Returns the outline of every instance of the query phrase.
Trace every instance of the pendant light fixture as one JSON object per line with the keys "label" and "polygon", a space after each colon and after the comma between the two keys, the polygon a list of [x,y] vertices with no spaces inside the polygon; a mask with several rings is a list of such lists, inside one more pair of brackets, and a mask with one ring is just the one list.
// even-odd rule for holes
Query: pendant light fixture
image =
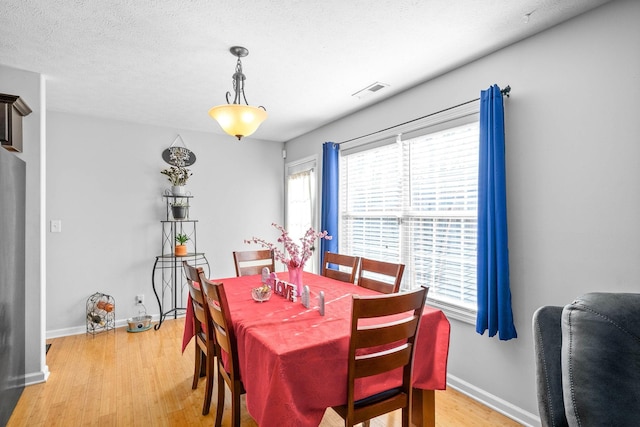
{"label": "pendant light fixture", "polygon": [[[247,56],[249,52],[246,48],[238,46],[230,47],[230,52],[238,58],[235,71],[232,77],[235,96],[232,104],[229,100],[230,92],[226,93],[227,104],[214,107],[209,110],[209,115],[218,122],[224,131],[228,134],[237,137],[239,141],[243,137],[248,136],[254,133],[260,125],[267,117],[266,109],[263,106],[255,107],[248,105],[244,91],[244,84],[245,76],[242,71],[242,67],[241,58]],[[244,100],[245,106],[240,102]]]}

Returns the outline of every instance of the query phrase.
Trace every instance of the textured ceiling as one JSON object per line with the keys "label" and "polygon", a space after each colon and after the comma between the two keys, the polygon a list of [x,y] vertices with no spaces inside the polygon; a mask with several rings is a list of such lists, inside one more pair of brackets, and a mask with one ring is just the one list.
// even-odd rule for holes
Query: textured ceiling
{"label": "textured ceiling", "polygon": [[[225,93],[231,90],[236,58],[229,53],[230,46],[240,45],[249,49],[250,55],[243,59],[247,99],[251,105],[265,105],[270,116],[253,136],[265,140],[286,141],[473,60],[610,1],[606,0],[293,0],[101,0],[0,0],[0,61],[2,65],[41,73],[46,76],[48,109],[221,134],[220,128],[206,113],[213,106],[225,103]],[[391,85],[368,98],[360,99],[351,95],[377,81]]]}

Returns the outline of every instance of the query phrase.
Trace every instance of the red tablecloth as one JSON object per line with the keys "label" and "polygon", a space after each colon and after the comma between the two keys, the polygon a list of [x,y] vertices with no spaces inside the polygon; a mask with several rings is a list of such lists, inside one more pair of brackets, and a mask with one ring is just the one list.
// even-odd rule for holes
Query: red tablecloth
{"label": "red tablecloth", "polygon": [[[260,285],[260,276],[249,276],[216,280],[223,282],[230,306],[232,321],[237,338],[241,376],[247,393],[246,402],[248,411],[261,427],[303,426],[316,427],[320,423],[326,408],[345,403],[346,396],[347,363],[352,294],[373,295],[377,292],[305,272],[303,283],[311,288],[313,308],[307,309],[299,302],[293,303],[275,294],[268,302],[258,303],[251,298],[250,289]],[[445,390],[450,324],[441,310],[425,307],[417,340],[414,364],[414,387],[429,390]],[[377,378],[374,384],[363,382],[361,394],[366,394],[398,381],[399,377]],[[325,294],[325,316],[320,316],[317,306],[317,294],[322,290]],[[186,322],[184,346],[193,334],[192,323]]]}

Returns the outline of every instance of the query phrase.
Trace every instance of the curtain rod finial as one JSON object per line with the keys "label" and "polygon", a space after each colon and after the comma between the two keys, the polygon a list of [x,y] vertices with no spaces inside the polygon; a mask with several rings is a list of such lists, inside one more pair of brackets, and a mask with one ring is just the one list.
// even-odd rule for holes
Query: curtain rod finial
{"label": "curtain rod finial", "polygon": [[501,91],[502,95],[504,95],[508,97],[510,96],[511,87],[508,85],[503,89]]}

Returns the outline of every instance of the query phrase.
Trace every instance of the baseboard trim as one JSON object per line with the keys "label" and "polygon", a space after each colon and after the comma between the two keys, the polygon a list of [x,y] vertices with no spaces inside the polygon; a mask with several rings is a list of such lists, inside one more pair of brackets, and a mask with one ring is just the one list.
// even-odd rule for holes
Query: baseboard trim
{"label": "baseboard trim", "polygon": [[48,378],[50,373],[46,364],[42,371],[29,373],[25,374],[25,386],[27,386],[41,383],[46,382]]}
{"label": "baseboard trim", "polygon": [[494,410],[527,427],[539,427],[541,423],[540,417],[518,407],[507,401],[489,393],[451,374],[447,374],[447,385],[452,388],[462,393],[484,405]]}
{"label": "baseboard trim", "polygon": [[[83,334],[87,333],[86,325],[79,326],[68,328],[53,330],[46,331],[46,339],[50,339],[63,337],[67,336]],[[115,326],[116,328],[128,326],[127,319],[121,319],[115,321]],[[155,314],[157,315],[152,315],[152,322],[156,322],[159,321],[159,314]],[[178,317],[183,317],[184,315],[178,315]]]}

